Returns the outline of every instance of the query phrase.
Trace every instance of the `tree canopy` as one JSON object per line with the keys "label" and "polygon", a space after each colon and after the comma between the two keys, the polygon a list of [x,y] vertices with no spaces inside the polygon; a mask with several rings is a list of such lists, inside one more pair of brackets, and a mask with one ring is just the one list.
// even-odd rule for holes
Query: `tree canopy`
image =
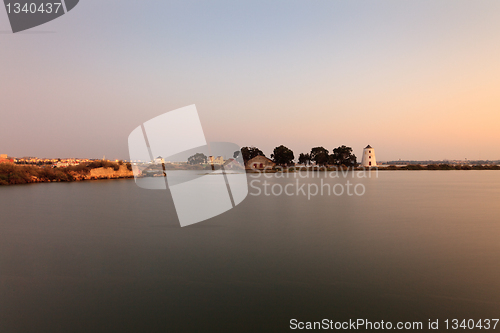
{"label": "tree canopy", "polygon": [[285,166],[286,165],[292,165],[295,157],[294,156],[293,151],[286,147],[282,145],[279,145],[281,146],[275,148],[271,157],[276,164],[279,165]]}
{"label": "tree canopy", "polygon": [[357,160],[356,156],[352,153],[352,148],[344,145],[340,146],[340,147],[333,149],[333,154],[330,155],[329,160],[329,164],[334,165],[340,166],[343,165],[349,167],[356,167],[357,165]]}
{"label": "tree canopy", "polygon": [[189,157],[188,159],[188,163],[192,165],[198,164],[202,164],[207,163],[207,156],[202,153],[197,153],[194,155]]}
{"label": "tree canopy", "polygon": [[243,147],[241,148],[242,156],[244,160],[245,163],[249,160],[257,156],[265,156],[263,152],[259,149],[255,147],[251,146],[253,147]]}
{"label": "tree canopy", "polygon": [[323,147],[315,147],[311,149],[310,156],[310,160],[316,163],[316,165],[325,165],[328,163],[329,159],[329,151]]}
{"label": "tree canopy", "polygon": [[305,153],[300,153],[298,160],[299,165],[300,164],[304,164],[305,165],[310,164],[311,160],[310,154],[309,153],[303,154]]}

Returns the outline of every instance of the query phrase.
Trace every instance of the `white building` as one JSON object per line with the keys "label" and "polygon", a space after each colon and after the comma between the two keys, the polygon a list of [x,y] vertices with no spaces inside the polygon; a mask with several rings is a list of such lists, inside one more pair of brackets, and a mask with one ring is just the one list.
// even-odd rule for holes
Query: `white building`
{"label": "white building", "polygon": [[161,164],[165,163],[165,161],[163,157],[159,156],[155,159],[154,158],[154,163],[157,164]]}
{"label": "white building", "polygon": [[216,158],[213,156],[209,156],[208,158],[208,162],[215,165],[223,165],[224,163],[223,157],[221,156],[217,156]]}
{"label": "white building", "polygon": [[373,167],[377,166],[376,160],[375,153],[374,149],[369,145],[368,146],[364,148],[362,158],[361,166],[364,167]]}

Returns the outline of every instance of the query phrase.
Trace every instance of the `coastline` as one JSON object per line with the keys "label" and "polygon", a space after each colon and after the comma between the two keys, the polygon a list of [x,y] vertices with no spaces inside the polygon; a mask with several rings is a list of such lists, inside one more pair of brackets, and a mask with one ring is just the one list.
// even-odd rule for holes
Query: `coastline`
{"label": "coastline", "polygon": [[[107,166],[89,169],[83,168],[76,169],[72,168],[51,169],[38,167],[11,167],[11,173],[4,172],[0,174],[0,186],[40,183],[63,182],[74,182],[96,180],[125,179],[133,179],[135,174],[124,164],[122,165]],[[277,167],[266,169],[245,169],[246,173],[278,173],[313,172],[348,172],[371,171],[375,172],[382,171],[459,171],[484,170],[500,170],[500,166],[496,165],[443,165],[430,165],[424,166],[420,165],[384,166],[369,168],[315,167],[317,166],[303,167]],[[0,164],[5,169],[5,164]]]}
{"label": "coastline", "polygon": [[0,164],[0,186],[4,186],[39,183],[64,182],[74,182],[91,180],[120,179],[134,178],[133,173],[126,164],[105,164],[99,167],[86,165],[79,167],[57,168],[29,166],[18,166],[11,164]]}
{"label": "coastline", "polygon": [[302,166],[278,167],[259,169],[246,169],[246,173],[259,173],[296,172],[301,171],[314,172],[332,172],[363,171],[448,171],[455,170],[459,171],[482,170],[500,170],[500,165],[457,165],[441,164],[419,165],[413,165],[387,165],[372,167],[350,167],[314,166],[307,166],[309,167]]}

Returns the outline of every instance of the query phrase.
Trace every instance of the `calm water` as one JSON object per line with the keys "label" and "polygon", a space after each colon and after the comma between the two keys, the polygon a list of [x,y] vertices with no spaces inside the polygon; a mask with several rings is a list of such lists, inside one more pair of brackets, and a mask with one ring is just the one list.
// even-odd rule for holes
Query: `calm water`
{"label": "calm water", "polygon": [[[0,187],[0,332],[268,332],[289,331],[289,322],[293,317],[301,321],[367,319],[374,321],[427,321],[433,319],[500,318],[500,171],[395,171],[378,173],[380,177],[353,181],[364,184],[367,192],[362,196],[316,196],[309,200],[303,196],[249,196],[241,205],[225,214],[187,228],[180,228],[169,192],[145,190],[136,187],[133,180],[121,180]],[[286,185],[297,180],[271,177],[268,183]],[[300,179],[302,183],[319,183],[316,179]],[[331,183],[345,183],[344,179],[325,179]]]}

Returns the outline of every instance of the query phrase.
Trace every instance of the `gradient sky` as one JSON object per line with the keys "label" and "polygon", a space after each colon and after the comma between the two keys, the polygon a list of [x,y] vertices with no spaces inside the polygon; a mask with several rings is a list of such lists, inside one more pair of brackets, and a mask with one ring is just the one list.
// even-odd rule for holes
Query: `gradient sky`
{"label": "gradient sky", "polygon": [[5,10],[0,7],[0,152],[15,156],[110,158],[128,159],[127,137],[134,128],[159,114],[196,103],[208,141],[231,141],[243,146],[255,145],[269,155],[274,147],[283,144],[298,154],[318,145],[330,150],[344,144],[352,147],[359,160],[364,146],[370,143],[375,149],[379,160],[413,159],[500,159],[500,0],[417,0],[239,1],[190,1],[82,0],[75,9],[58,19],[22,33],[12,35]]}

